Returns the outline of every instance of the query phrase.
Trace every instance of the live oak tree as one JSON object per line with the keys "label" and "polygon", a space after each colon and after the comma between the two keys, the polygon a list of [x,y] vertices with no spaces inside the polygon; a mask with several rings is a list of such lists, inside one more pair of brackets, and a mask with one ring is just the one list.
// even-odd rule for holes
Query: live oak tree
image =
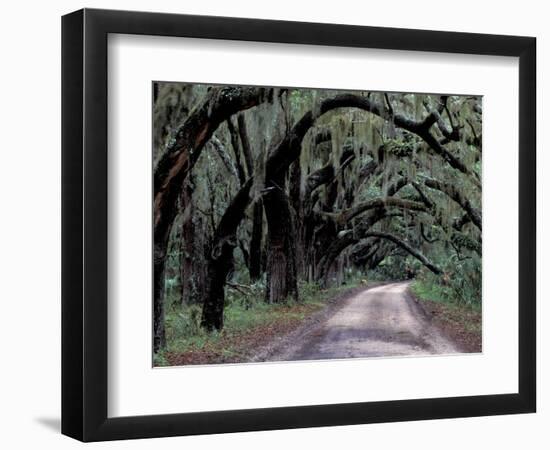
{"label": "live oak tree", "polygon": [[156,351],[165,345],[164,318],[164,275],[167,249],[170,232],[178,210],[177,205],[183,184],[199,157],[205,145],[222,122],[238,112],[251,108],[270,97],[270,89],[239,87],[212,87],[198,105],[194,107],[180,127],[174,132],[160,156],[154,170],[154,204],[153,208],[154,240],[154,316],[153,320],[154,338],[154,350]]}

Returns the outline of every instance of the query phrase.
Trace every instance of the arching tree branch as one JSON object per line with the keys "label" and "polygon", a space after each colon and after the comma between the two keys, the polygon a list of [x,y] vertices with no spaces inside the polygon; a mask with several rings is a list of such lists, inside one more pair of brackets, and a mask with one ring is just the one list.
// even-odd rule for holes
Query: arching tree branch
{"label": "arching tree branch", "polygon": [[469,199],[458,190],[455,185],[445,182],[433,179],[425,179],[424,184],[428,187],[437,190],[445,194],[463,208],[472,222],[476,225],[481,232],[482,226],[482,219],[481,212],[472,205]]}
{"label": "arching tree branch", "polygon": [[347,223],[352,219],[365,212],[372,209],[388,207],[397,207],[405,209],[420,211],[425,211],[426,207],[423,203],[394,197],[385,197],[383,198],[378,198],[362,202],[351,208],[337,213],[321,213],[321,214],[331,218],[339,223]]}
{"label": "arching tree branch", "polygon": [[[272,151],[273,157],[269,171],[273,174],[286,170],[292,161],[296,159],[300,153],[302,140],[307,132],[321,115],[338,108],[348,108],[355,107],[385,118],[389,116],[390,112],[384,105],[380,105],[368,98],[351,94],[342,94],[323,101],[315,114],[311,111],[305,113],[279,145]],[[437,120],[436,113],[430,113],[422,121],[415,121],[399,114],[393,116],[394,125],[415,134],[424,140],[434,152],[442,157],[452,167],[466,174],[471,175],[477,180],[475,174],[469,170],[467,166],[441,145],[430,133],[430,128]]]}
{"label": "arching tree branch", "polygon": [[377,237],[389,240],[399,246],[405,250],[421,262],[425,266],[431,271],[436,274],[441,274],[442,270],[429,261],[420,251],[415,249],[402,239],[392,234],[388,233],[373,231],[369,231],[362,236],[366,238],[369,237]]}
{"label": "arching tree branch", "polygon": [[178,130],[155,167],[154,174],[154,189],[155,193],[154,202],[154,222],[156,227],[161,220],[163,214],[174,206],[182,181],[198,159],[205,144],[223,121],[240,111],[253,107],[270,98],[272,94],[272,89],[228,86],[230,87],[216,88],[212,89],[202,103],[187,119]]}

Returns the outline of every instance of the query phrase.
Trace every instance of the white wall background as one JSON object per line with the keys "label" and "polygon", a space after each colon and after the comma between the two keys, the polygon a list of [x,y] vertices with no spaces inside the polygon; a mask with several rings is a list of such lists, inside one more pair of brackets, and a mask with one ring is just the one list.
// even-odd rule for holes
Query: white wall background
{"label": "white wall background", "polygon": [[275,2],[206,0],[200,2],[125,0],[74,2],[66,1],[36,2],[22,1],[5,3],[0,17],[1,47],[0,171],[2,218],[0,222],[0,336],[2,363],[0,374],[0,442],[4,448],[77,448],[80,444],[59,434],[60,392],[60,15],[82,7],[151,10],[169,12],[282,19],[537,36],[538,56],[539,242],[538,274],[539,318],[539,413],[530,415],[402,423],[163,439],[94,444],[94,448],[179,448],[268,449],[310,447],[319,448],[381,446],[388,449],[404,447],[410,449],[519,448],[541,449],[549,447],[550,390],[544,383],[550,373],[550,359],[544,342],[549,342],[550,332],[542,326],[550,320],[550,308],[542,300],[549,291],[548,261],[543,261],[542,252],[550,250],[550,237],[541,233],[549,227],[548,209],[543,208],[543,199],[549,196],[550,183],[542,179],[544,168],[550,168],[550,157],[542,152],[544,135],[543,103],[549,105],[550,36],[544,2],[531,1],[494,3],[465,0],[447,5],[438,0],[412,2],[404,0],[371,3],[346,0],[324,4],[318,1],[279,0]]}

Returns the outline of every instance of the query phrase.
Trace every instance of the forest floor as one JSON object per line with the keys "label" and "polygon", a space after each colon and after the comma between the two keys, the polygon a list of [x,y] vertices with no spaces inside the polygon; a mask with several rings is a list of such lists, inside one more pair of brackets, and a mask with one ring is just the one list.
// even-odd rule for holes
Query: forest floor
{"label": "forest floor", "polygon": [[415,281],[410,286],[412,293],[417,301],[421,304],[423,309],[430,318],[432,323],[454,342],[457,347],[463,352],[470,353],[478,353],[482,351],[482,313],[480,304],[468,306],[445,300],[445,296],[441,294],[441,290],[437,287],[421,281]]}
{"label": "forest floor", "polygon": [[277,305],[269,305],[260,300],[256,300],[248,307],[236,304],[226,309],[225,325],[222,332],[206,335],[200,331],[179,337],[172,337],[170,331],[178,326],[168,326],[168,346],[160,358],[155,361],[155,366],[202,365],[206,364],[239,363],[254,361],[260,348],[266,348],[293,334],[297,330],[309,324],[319,323],[338,309],[349,298],[366,288],[362,286],[348,285],[322,290],[310,287],[302,289],[300,303],[293,302]]}
{"label": "forest floor", "polygon": [[324,291],[303,302],[285,305],[270,305],[269,312],[255,323],[241,327],[229,326],[219,336],[185,346],[179,350],[174,349],[164,353],[165,365],[189,365],[275,361],[334,359],[358,357],[403,356],[481,352],[481,315],[455,305],[431,300],[424,295],[414,295],[410,288],[411,282],[375,283],[370,286],[345,287]]}

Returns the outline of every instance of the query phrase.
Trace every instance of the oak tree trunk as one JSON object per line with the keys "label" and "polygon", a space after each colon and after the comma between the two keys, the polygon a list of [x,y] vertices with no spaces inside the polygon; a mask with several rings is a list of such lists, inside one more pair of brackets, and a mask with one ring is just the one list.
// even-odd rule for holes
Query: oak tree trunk
{"label": "oak tree trunk", "polygon": [[154,262],[153,299],[153,349],[155,353],[165,346],[166,342],[164,323],[164,295],[165,273],[166,258],[169,235],[176,215],[177,209],[175,208],[171,211],[167,212],[165,219],[156,226],[154,230],[154,254],[153,258]]}
{"label": "oak tree trunk", "polygon": [[202,217],[194,214],[194,207],[191,199],[192,189],[192,185],[190,184],[183,189],[183,204],[187,205],[181,225],[180,256],[181,305],[201,303],[204,298],[206,286],[206,275],[204,223]]}
{"label": "oak tree trunk", "polygon": [[268,226],[268,244],[266,302],[271,303],[281,303],[290,298],[298,301],[295,234],[289,201],[284,191],[284,180],[273,180],[273,188],[264,198],[264,204]]}
{"label": "oak tree trunk", "polygon": [[237,229],[244,216],[245,211],[250,201],[250,191],[253,179],[251,177],[241,188],[226,210],[215,232],[212,246],[207,259],[207,289],[202,311],[201,326],[209,331],[223,329],[224,295],[224,290],[227,277],[234,267],[233,251],[237,245]]}
{"label": "oak tree trunk", "polygon": [[249,273],[251,282],[257,281],[260,278],[262,270],[261,264],[262,252],[263,219],[263,206],[260,200],[259,200],[254,203],[253,210],[253,214],[252,233],[250,241],[249,258]]}

